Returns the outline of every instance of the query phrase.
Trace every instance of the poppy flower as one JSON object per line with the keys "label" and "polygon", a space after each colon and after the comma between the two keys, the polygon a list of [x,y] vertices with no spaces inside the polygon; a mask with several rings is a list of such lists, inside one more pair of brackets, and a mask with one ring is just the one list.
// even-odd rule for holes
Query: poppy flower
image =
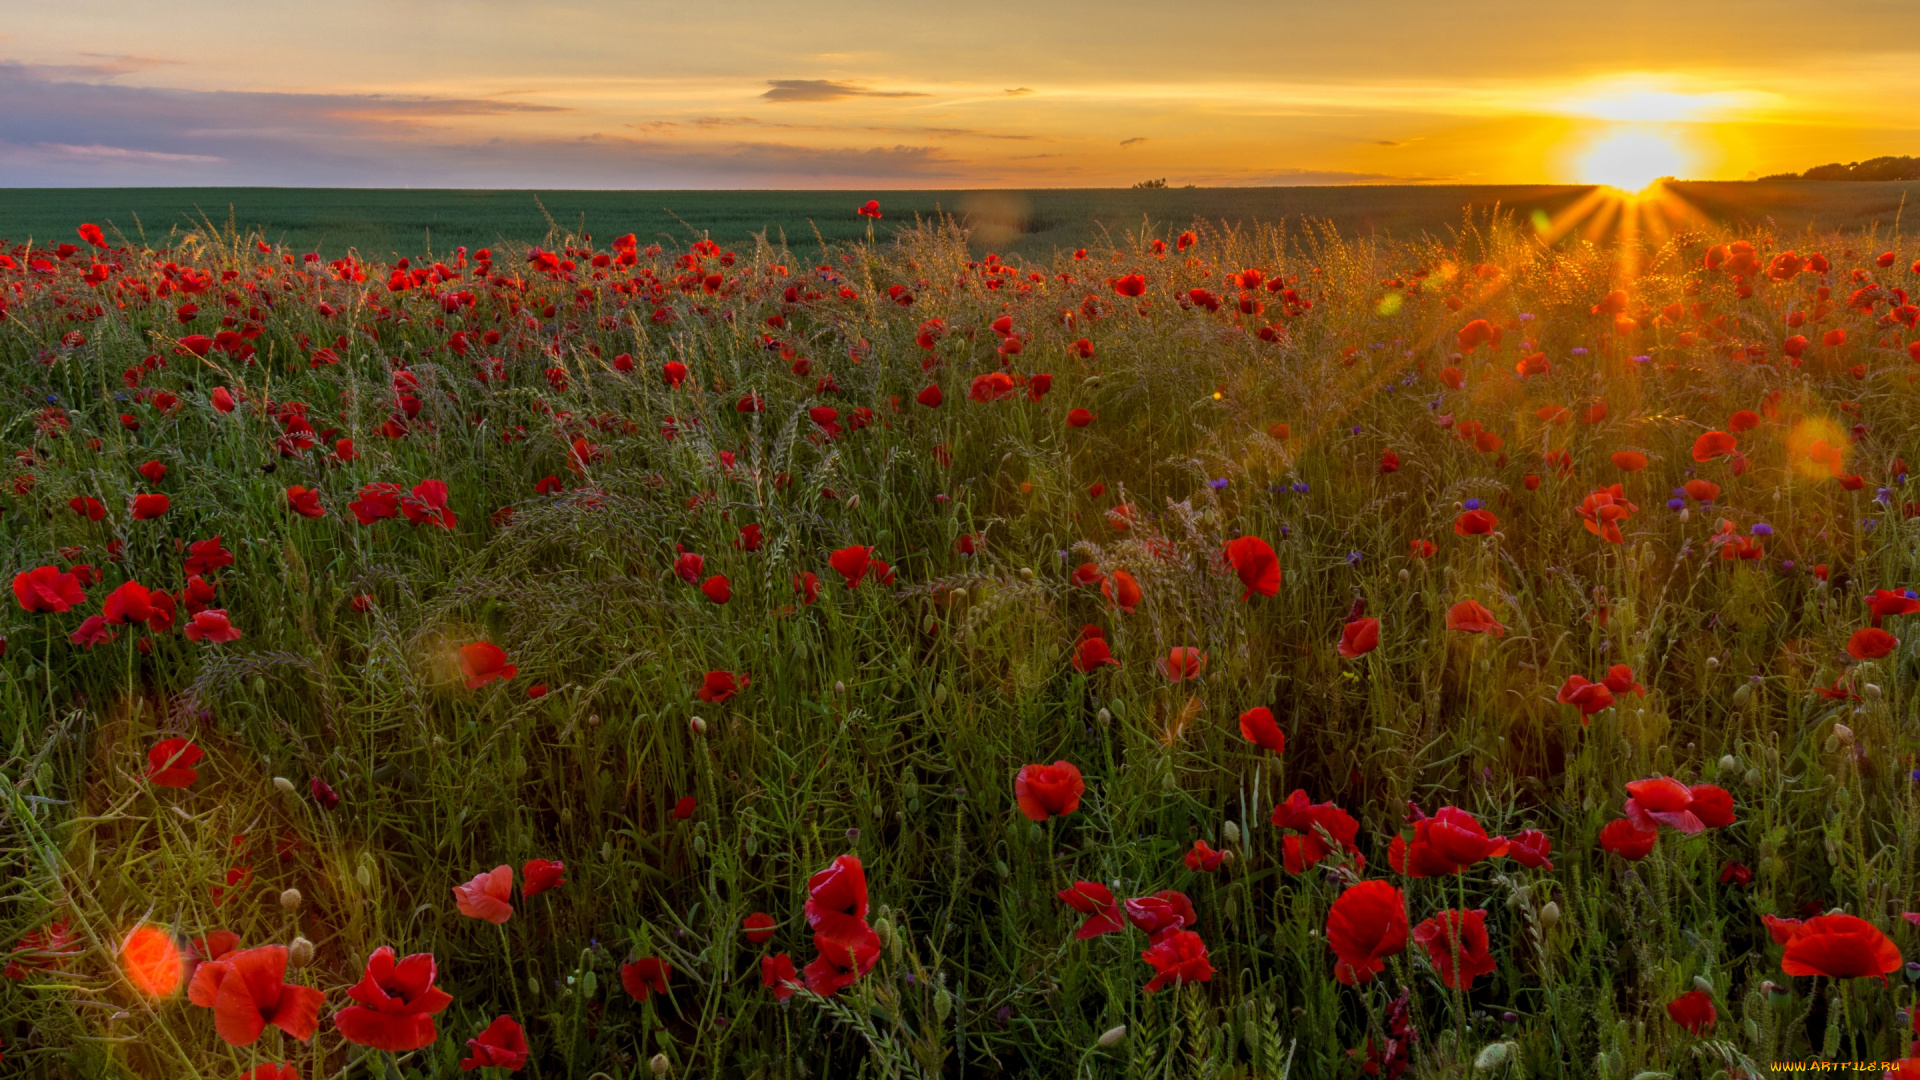
{"label": "poppy flower", "polygon": [[1214,872],[1224,864],[1230,853],[1224,850],[1217,850],[1213,848],[1202,839],[1196,839],[1193,846],[1186,854],[1183,861],[1189,870],[1195,872]]}
{"label": "poppy flower", "polygon": [[1903,967],[1903,957],[1897,946],[1881,931],[1866,920],[1847,914],[1813,916],[1791,930],[1782,961],[1782,970],[1789,975],[1849,978],[1884,977]]}
{"label": "poppy flower", "polygon": [[1422,539],[1410,540],[1410,553],[1413,558],[1423,559],[1431,557],[1437,550],[1437,545],[1428,540]]}
{"label": "poppy flower", "polygon": [[931,384],[924,388],[916,397],[917,403],[928,408],[937,408],[943,403],[944,397],[942,390],[937,384]]}
{"label": "poppy flower", "polygon": [[1619,524],[1639,509],[1636,505],[1626,500],[1621,484],[1614,484],[1608,488],[1590,493],[1577,509],[1586,530],[1611,543],[1623,543],[1624,539]]}
{"label": "poppy flower", "polygon": [[1412,932],[1413,939],[1424,947],[1443,984],[1453,989],[1468,990],[1477,977],[1495,972],[1498,966],[1490,953],[1490,941],[1485,926],[1486,912],[1482,909],[1465,910],[1448,909],[1422,922]]}
{"label": "poppy flower", "polygon": [[1601,681],[1616,697],[1623,697],[1629,693],[1644,697],[1645,689],[1635,681],[1632,667],[1624,664],[1617,664],[1609,667],[1608,671]]}
{"label": "poppy flower", "polygon": [[1864,628],[1854,632],[1850,637],[1846,646],[1848,654],[1859,660],[1880,659],[1890,654],[1897,648],[1899,641],[1896,637],[1883,629],[1875,628]]}
{"label": "poppy flower", "polygon": [[1753,876],[1751,869],[1740,863],[1729,861],[1723,865],[1717,881],[1721,884],[1733,884],[1739,886],[1745,886],[1751,884]]}
{"label": "poppy flower", "polygon": [[1580,709],[1583,719],[1614,705],[1615,697],[1609,687],[1604,682],[1591,682],[1581,675],[1570,675],[1558,692],[1556,699],[1560,704],[1572,705]]}
{"label": "poppy flower", "polygon": [[240,1074],[238,1080],[301,1080],[299,1071],[289,1064],[261,1063],[251,1069]]}
{"label": "poppy flower", "polygon": [[859,216],[864,216],[877,220],[882,217],[880,206],[877,200],[869,200],[864,204],[856,209]]}
{"label": "poppy flower", "polygon": [[1110,280],[1111,286],[1118,295],[1131,298],[1137,298],[1144,294],[1146,287],[1146,280],[1143,275],[1135,273]]}
{"label": "poppy flower", "polygon": [[1626,472],[1637,472],[1646,469],[1650,461],[1646,455],[1635,451],[1619,451],[1612,454],[1610,459],[1614,466]]}
{"label": "poppy flower", "polygon": [[1014,782],[1014,794],[1020,811],[1033,821],[1043,822],[1052,817],[1070,815],[1077,809],[1086,786],[1078,768],[1064,759],[1050,764],[1028,764],[1019,769]]}
{"label": "poppy flower", "polygon": [[681,798],[677,801],[672,811],[673,817],[677,820],[686,820],[692,817],[697,808],[697,799],[690,795]]}
{"label": "poppy flower", "polygon": [[1866,600],[1870,613],[1873,626],[1878,627],[1884,617],[1920,613],[1920,600],[1910,596],[1905,592],[1881,589],[1877,589]]}
{"label": "poppy flower", "polygon": [[787,953],[761,957],[761,975],[763,987],[770,990],[777,1001],[787,1001],[803,984]]}
{"label": "poppy flower", "polygon": [[1123,905],[1128,921],[1155,940],[1163,935],[1197,924],[1197,914],[1189,898],[1176,890],[1162,890],[1149,896],[1129,899]]}
{"label": "poppy flower", "polygon": [[750,681],[747,675],[715,670],[706,673],[702,687],[696,692],[701,701],[713,703],[723,703],[748,686]]}
{"label": "poppy flower", "polygon": [[1535,829],[1521,830],[1508,838],[1509,844],[1508,856],[1520,864],[1529,868],[1553,871],[1553,866],[1549,858],[1551,851],[1551,840],[1545,833]]}
{"label": "poppy flower", "polygon": [[318,492],[299,485],[287,487],[286,494],[289,508],[299,515],[312,519],[324,516],[326,511],[319,502]]}
{"label": "poppy flower", "polygon": [[857,588],[870,569],[872,548],[856,545],[837,550],[829,556],[830,567],[840,574],[848,588]]}
{"label": "poppy flower", "polygon": [[1125,570],[1116,570],[1101,583],[1102,594],[1123,613],[1132,614],[1143,597],[1143,593],[1136,579]]}
{"label": "poppy flower", "polygon": [[111,643],[117,636],[103,615],[92,615],[83,620],[81,624],[68,638],[72,644],[90,649],[97,645]]}
{"label": "poppy flower", "polygon": [[1084,408],[1074,408],[1067,413],[1065,421],[1067,426],[1071,428],[1083,428],[1088,426],[1097,418],[1095,414]]}
{"label": "poppy flower", "polygon": [[1490,323],[1484,319],[1474,319],[1465,325],[1457,334],[1457,343],[1461,352],[1470,353],[1480,345],[1493,340],[1494,332]]}
{"label": "poppy flower", "polygon": [[184,629],[184,634],[188,640],[197,642],[226,643],[237,640],[242,636],[240,631],[231,626],[227,612],[221,609],[204,609],[194,613]]}
{"label": "poppy flower", "polygon": [[1699,989],[1693,989],[1665,1005],[1666,1012],[1675,1023],[1692,1034],[1698,1035],[1713,1028],[1717,1018],[1717,1014],[1710,995]]}
{"label": "poppy flower", "polygon": [[776,922],[772,917],[762,912],[754,912],[745,917],[742,921],[743,934],[751,944],[763,944],[772,939],[775,933]]}
{"label": "poppy flower", "polygon": [[316,1030],[325,995],[318,989],[285,983],[289,957],[287,946],[273,945],[229,953],[220,960],[205,961],[196,967],[189,988],[189,999],[193,1004],[214,1009],[215,1031],[223,1040],[234,1046],[252,1045],[270,1024],[299,1040],[310,1040]]}
{"label": "poppy flower", "polygon": [[[233,412],[236,406],[236,401],[232,393],[226,387],[216,387],[210,394],[210,402],[217,411],[224,414]],[[211,341],[207,340],[210,349]]]}
{"label": "poppy flower", "polygon": [[1447,629],[1468,633],[1491,633],[1498,637],[1506,634],[1507,628],[1495,619],[1491,612],[1474,600],[1465,600],[1450,606],[1447,616]]}
{"label": "poppy flower", "polygon": [[1271,711],[1265,707],[1259,705],[1239,715],[1240,732],[1247,741],[1263,749],[1276,753],[1284,752],[1286,740]]}
{"label": "poppy flower", "polygon": [[1235,570],[1246,590],[1241,598],[1243,602],[1250,600],[1255,594],[1268,597],[1276,596],[1282,582],[1282,572],[1274,550],[1265,540],[1252,536],[1242,536],[1225,544],[1225,557]]}
{"label": "poppy flower", "polygon": [[817,575],[809,571],[804,571],[793,575],[793,584],[795,592],[799,594],[803,605],[809,606],[817,601],[820,589],[820,580]]}
{"label": "poppy flower", "polygon": [[74,512],[92,522],[98,522],[104,519],[106,512],[105,506],[98,499],[84,496],[76,496],[68,502]]}
{"label": "poppy flower", "polygon": [[143,923],[130,932],[122,943],[119,953],[121,969],[135,988],[148,997],[157,999],[171,997],[188,977],[189,957],[182,950],[174,935],[163,929]]}
{"label": "poppy flower", "polygon": [[647,957],[623,964],[620,969],[620,979],[628,994],[638,1001],[644,1002],[653,994],[667,994],[672,970],[669,963],[656,957]]}
{"label": "poppy flower", "polygon": [[984,403],[1002,400],[1011,396],[1014,391],[1014,384],[1011,376],[1001,371],[991,371],[977,376],[972,382],[969,389],[969,397],[974,401]]}
{"label": "poppy flower", "polygon": [[504,650],[491,642],[479,641],[461,647],[459,651],[461,669],[467,688],[476,689],[497,679],[510,680],[517,675],[517,666],[508,662]]}
{"label": "poppy flower", "polygon": [[1389,862],[1395,870],[1413,878],[1430,877],[1461,873],[1482,859],[1507,855],[1511,844],[1503,837],[1488,835],[1482,825],[1469,812],[1450,805],[1414,823],[1414,833],[1410,843],[1397,835],[1389,848]]}
{"label": "poppy flower", "polygon": [[1601,830],[1599,841],[1603,849],[1630,862],[1637,862],[1650,854],[1658,838],[1657,830],[1642,829],[1630,819],[1623,818],[1612,821]]}
{"label": "poppy flower", "polygon": [[466,1041],[471,1055],[460,1061],[461,1071],[470,1071],[483,1067],[499,1067],[511,1072],[519,1071],[526,1063],[528,1056],[528,1044],[523,1028],[508,1015],[500,1015],[476,1037]]}
{"label": "poppy flower", "polygon": [[1206,947],[1199,934],[1186,930],[1179,930],[1158,938],[1140,956],[1155,969],[1155,974],[1144,986],[1144,992],[1153,993],[1171,983],[1175,985],[1210,981],[1214,971],[1208,960]]}
{"label": "poppy flower", "polygon": [[863,865],[857,855],[838,856],[826,869],[812,875],[808,883],[808,896],[803,908],[809,927],[819,937],[850,939],[857,936],[857,929],[865,926],[869,901]]}
{"label": "poppy flower", "polygon": [[1273,809],[1271,823],[1288,834],[1283,839],[1283,866],[1288,873],[1301,874],[1317,865],[1337,849],[1364,866],[1354,841],[1358,835],[1359,823],[1348,813],[1331,802],[1313,803],[1304,790],[1298,788]]}
{"label": "poppy flower", "polygon": [[153,593],[137,581],[127,581],[112,591],[104,601],[102,614],[109,624],[135,624],[147,622],[154,615]]}
{"label": "poppy flower", "polygon": [[508,921],[513,915],[511,900],[513,885],[513,871],[510,865],[503,864],[490,871],[483,872],[467,883],[452,888],[459,914],[500,925]]}
{"label": "poppy flower", "polygon": [[329,784],[317,777],[310,779],[309,790],[316,803],[324,810],[330,811],[337,808],[341,800],[339,796]]}
{"label": "poppy flower", "polygon": [[217,535],[207,540],[190,542],[187,546],[188,556],[185,562],[184,570],[187,575],[199,575],[231,565],[234,561],[234,554],[223,548],[221,537]]}
{"label": "poppy flower", "polygon": [[1185,646],[1177,646],[1170,649],[1166,657],[1156,660],[1156,666],[1164,678],[1171,682],[1179,682],[1196,679],[1204,672],[1208,663],[1208,656],[1196,648]]}
{"label": "poppy flower", "polygon": [[1084,674],[1090,674],[1102,667],[1107,666],[1120,667],[1119,661],[1113,657],[1107,642],[1101,637],[1083,637],[1076,645],[1072,667]]}
{"label": "poppy flower", "polygon": [[522,869],[522,900],[530,899],[534,896],[567,883],[564,862],[537,858],[525,862]]}
{"label": "poppy flower", "polygon": [[[1027,395],[1030,401],[1040,401],[1050,390],[1054,377],[1048,373],[1035,373],[1027,378]],[[1017,343],[1017,338],[1009,341]]]}
{"label": "poppy flower", "polygon": [[31,613],[63,613],[86,600],[81,582],[74,573],[64,572],[53,566],[42,566],[15,574],[12,584],[17,603],[24,610]]}
{"label": "poppy flower", "polygon": [[1465,511],[1457,517],[1453,527],[1456,534],[1464,537],[1491,534],[1498,528],[1498,518],[1492,513],[1484,509],[1474,509]]}
{"label": "poppy flower", "polygon": [[359,493],[359,498],[349,503],[349,507],[361,525],[371,525],[380,520],[400,516],[403,490],[398,484],[384,483],[373,483],[363,487]]}
{"label": "poppy flower", "polygon": [[735,545],[737,549],[749,552],[756,552],[760,550],[762,545],[762,526],[755,523],[746,525],[741,527]]}
{"label": "poppy flower", "polygon": [[1728,433],[1719,431],[1709,431],[1698,437],[1692,448],[1692,456],[1695,461],[1704,463],[1718,457],[1731,455],[1737,452],[1737,442],[1734,436]]}
{"label": "poppy flower", "polygon": [[698,584],[704,565],[704,557],[696,553],[690,552],[685,552],[678,555],[675,561],[674,570],[675,574],[688,584]]}
{"label": "poppy flower", "polygon": [[1109,888],[1097,882],[1081,881],[1057,893],[1058,897],[1076,911],[1088,916],[1074,934],[1075,940],[1084,940],[1123,930],[1126,924],[1121,920],[1119,906]]}
{"label": "poppy flower", "polygon": [[1379,622],[1378,618],[1364,617],[1347,622],[1343,628],[1342,637],[1337,649],[1339,656],[1348,659],[1356,659],[1373,651],[1379,645]]}
{"label": "poppy flower", "polygon": [[704,596],[711,602],[718,605],[725,605],[731,598],[730,580],[725,576],[717,574],[707,578],[701,585],[701,590]]}
{"label": "poppy flower", "polygon": [[1630,782],[1625,785],[1630,795],[1624,806],[1629,819],[1640,829],[1655,830],[1662,824],[1690,834],[1733,822],[1731,798],[1724,790],[1712,785],[1700,785],[1690,788],[1671,778],[1657,777]]}
{"label": "poppy flower", "polygon": [[132,503],[132,517],[137,520],[153,520],[166,513],[170,506],[170,499],[165,493],[145,493],[134,496]]}
{"label": "poppy flower", "polygon": [[185,788],[197,781],[197,770],[193,767],[206,756],[204,751],[187,739],[175,737],[163,740],[153,746],[148,753],[148,767],[143,777],[154,785],[175,788]]}
{"label": "poppy flower", "polygon": [[401,500],[400,508],[409,521],[415,525],[429,524],[450,530],[457,526],[457,519],[449,506],[448,486],[442,480],[428,479],[413,487],[407,496]]}
{"label": "poppy flower", "polygon": [[1358,882],[1344,890],[1329,908],[1325,936],[1336,957],[1335,978],[1344,985],[1355,986],[1369,982],[1384,969],[1385,959],[1405,950],[1410,930],[1405,901],[1399,889],[1383,879]]}
{"label": "poppy flower", "polygon": [[881,945],[876,931],[862,922],[851,937],[843,940],[816,934],[815,944],[821,954],[804,969],[805,984],[808,990],[821,996],[830,996],[852,985],[871,970],[878,961]]}

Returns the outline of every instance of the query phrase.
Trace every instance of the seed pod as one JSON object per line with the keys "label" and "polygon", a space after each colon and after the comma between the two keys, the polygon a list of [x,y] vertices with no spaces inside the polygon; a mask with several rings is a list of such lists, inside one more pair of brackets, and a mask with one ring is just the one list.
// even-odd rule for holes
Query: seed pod
{"label": "seed pod", "polygon": [[371,888],[372,882],[370,867],[363,861],[356,870],[355,875],[355,879],[362,888]]}
{"label": "seed pod", "polygon": [[1124,1039],[1127,1033],[1127,1027],[1123,1025],[1118,1025],[1102,1033],[1097,1040],[1097,1046],[1104,1049],[1116,1046]]}

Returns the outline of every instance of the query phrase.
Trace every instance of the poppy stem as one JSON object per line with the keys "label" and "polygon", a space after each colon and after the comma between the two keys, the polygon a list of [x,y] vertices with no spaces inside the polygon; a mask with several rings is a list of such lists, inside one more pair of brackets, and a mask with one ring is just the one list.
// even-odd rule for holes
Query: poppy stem
{"label": "poppy stem", "polygon": [[[524,1028],[531,1018],[525,1010],[521,995],[520,980],[513,964],[510,942],[505,923],[497,924],[502,943],[504,959],[513,993],[513,997],[517,1018]],[[531,1075],[537,1080],[539,1073],[537,1058],[530,1052],[527,1057]]]}

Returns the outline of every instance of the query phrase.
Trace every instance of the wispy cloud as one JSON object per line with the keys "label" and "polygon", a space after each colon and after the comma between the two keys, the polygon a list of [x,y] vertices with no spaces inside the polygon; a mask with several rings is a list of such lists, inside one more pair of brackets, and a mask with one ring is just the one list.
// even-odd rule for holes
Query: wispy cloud
{"label": "wispy cloud", "polygon": [[1149,140],[1145,137],[1139,137],[1137,136],[1119,141],[1119,145],[1124,148],[1142,144]]}
{"label": "wispy cloud", "polygon": [[807,79],[775,79],[767,81],[770,88],[759,96],[765,100],[785,103],[800,102],[825,102],[851,98],[914,98],[931,96],[925,93],[910,91],[880,91],[856,84],[829,80]]}

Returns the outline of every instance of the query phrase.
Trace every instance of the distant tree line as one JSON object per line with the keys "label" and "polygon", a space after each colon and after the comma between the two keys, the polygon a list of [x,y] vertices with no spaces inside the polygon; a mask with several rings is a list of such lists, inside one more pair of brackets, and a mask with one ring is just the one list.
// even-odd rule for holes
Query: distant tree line
{"label": "distant tree line", "polygon": [[1833,163],[1811,168],[1802,173],[1783,173],[1761,177],[1761,181],[1787,181],[1798,180],[1821,181],[1905,181],[1920,180],[1920,158],[1904,156],[1885,156],[1847,164]]}

